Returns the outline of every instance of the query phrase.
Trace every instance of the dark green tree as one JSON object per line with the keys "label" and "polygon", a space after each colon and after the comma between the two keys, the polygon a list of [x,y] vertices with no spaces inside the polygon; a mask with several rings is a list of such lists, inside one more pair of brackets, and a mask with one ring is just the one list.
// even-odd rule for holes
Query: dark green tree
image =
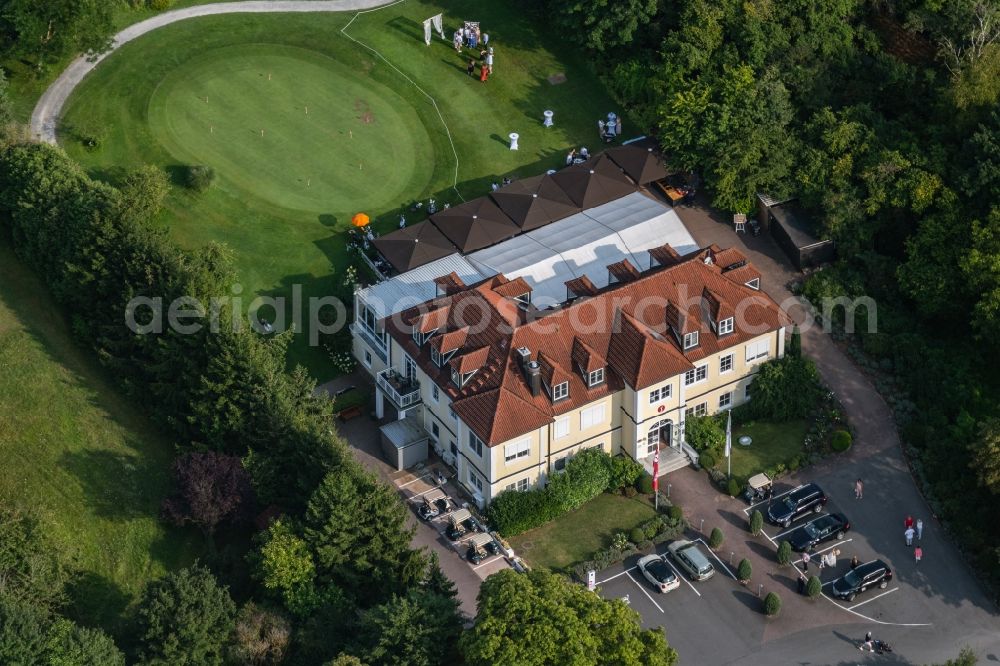
{"label": "dark green tree", "polygon": [[233,629],[236,608],[225,587],[220,587],[211,572],[198,564],[170,574],[162,579],[149,583],[144,591],[138,610],[138,634],[142,645],[141,650],[143,663],[153,665],[188,666],[215,665],[224,663],[226,644]]}
{"label": "dark green tree", "polygon": [[620,601],[607,601],[555,574],[539,569],[525,574],[507,570],[490,576],[483,584],[479,594],[479,609],[474,627],[463,634],[459,644],[468,666],[485,666],[495,664],[518,664],[522,666],[554,666],[558,664],[634,666],[671,666],[677,662],[677,654],[667,643],[662,630],[643,630],[638,621],[638,614]]}
{"label": "dark green tree", "polygon": [[112,18],[112,4],[101,0],[47,0],[41,3],[30,0],[5,0],[0,13],[0,33],[3,39],[2,48],[7,54],[31,60],[40,67],[53,62],[64,56],[81,52],[102,51],[108,47],[113,27]]}
{"label": "dark green tree", "polygon": [[407,664],[411,666],[430,666],[461,663],[457,648],[457,641],[462,632],[462,621],[456,600],[423,590],[412,590],[406,597],[394,597],[385,603],[364,612],[361,619],[358,635],[358,646],[353,652],[371,665]]}
{"label": "dark green tree", "polygon": [[548,17],[572,39],[586,48],[600,52],[616,47],[630,44],[636,37],[636,33],[649,23],[656,14],[658,7],[658,0],[598,0],[583,3],[573,0],[547,0],[545,4]]}
{"label": "dark green tree", "polygon": [[37,521],[31,516],[19,510],[0,505],[0,593],[10,600],[27,602],[46,610],[56,610],[66,602],[65,588],[72,578],[71,573],[62,561],[57,547],[45,537]]}

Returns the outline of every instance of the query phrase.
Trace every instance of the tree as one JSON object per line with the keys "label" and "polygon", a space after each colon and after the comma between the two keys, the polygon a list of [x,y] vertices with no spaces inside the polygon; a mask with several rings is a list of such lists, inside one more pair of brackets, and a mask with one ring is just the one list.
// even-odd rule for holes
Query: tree
{"label": "tree", "polygon": [[424,582],[424,586],[427,591],[446,598],[457,599],[457,588],[454,582],[444,574],[440,566],[439,559],[437,552],[431,551],[429,557],[427,572]]}
{"label": "tree", "polygon": [[203,453],[189,453],[175,460],[173,471],[177,491],[163,502],[163,514],[174,524],[181,525],[191,522],[199,526],[210,535],[221,521],[243,522],[252,515],[254,501],[249,476],[243,466],[240,458],[211,451]]}
{"label": "tree", "polygon": [[991,211],[986,223],[973,222],[971,248],[961,262],[962,272],[969,284],[979,296],[973,308],[973,326],[982,338],[994,344],[1000,341],[1000,274],[1000,206]]}
{"label": "tree", "polygon": [[949,660],[937,666],[975,666],[978,662],[978,658],[975,652],[970,647],[966,646],[961,649],[957,658]]}
{"label": "tree", "polygon": [[414,527],[408,525],[410,517],[394,490],[376,480],[373,476],[352,463],[327,475],[309,501],[304,518],[303,536],[314,556],[319,581],[323,584],[331,583],[345,590],[365,590],[364,601],[369,604],[379,603],[392,594],[403,592],[418,581],[426,567],[423,556],[410,548]]}
{"label": "tree", "polygon": [[819,577],[815,576],[810,576],[806,585],[806,595],[810,598],[816,598],[822,593],[822,583]]}
{"label": "tree", "polygon": [[774,592],[770,592],[765,596],[764,603],[764,612],[769,617],[774,617],[778,615],[781,609],[781,600],[778,594]]}
{"label": "tree", "polygon": [[226,642],[234,627],[236,608],[226,588],[218,585],[213,575],[206,568],[196,565],[168,574],[165,578],[149,583],[144,591],[138,610],[138,635],[141,640],[143,660],[146,664],[168,666],[207,666],[223,664]]}
{"label": "tree", "polygon": [[89,666],[93,664],[112,666],[125,666],[124,656],[109,637],[99,630],[80,627],[65,618],[54,618],[44,608],[26,601],[19,601],[0,592],[0,664],[43,664],[57,666]]}
{"label": "tree", "polygon": [[751,534],[756,537],[762,532],[763,526],[763,517],[761,512],[755,509],[750,516],[749,527]]}
{"label": "tree", "polygon": [[981,485],[988,489],[993,495],[1000,495],[1000,419],[995,417],[982,422],[979,426],[977,439],[971,443],[969,447],[972,454],[970,466],[975,472]]}
{"label": "tree", "polygon": [[708,452],[715,458],[721,457],[725,443],[725,429],[720,419],[716,416],[704,416],[700,417],[688,417],[685,422],[685,441],[699,452]]}
{"label": "tree", "polygon": [[66,55],[90,51],[99,52],[108,48],[113,27],[112,18],[113,4],[99,0],[47,0],[43,3],[32,0],[7,0],[4,5],[0,33],[3,39],[3,49],[8,55],[32,59],[39,67],[53,62]]}
{"label": "tree", "polygon": [[231,662],[252,666],[270,666],[283,662],[289,643],[291,630],[288,620],[278,613],[251,602],[242,607],[237,615],[229,652]]}
{"label": "tree", "polygon": [[662,630],[641,630],[638,614],[620,601],[607,601],[555,574],[538,569],[521,575],[510,569],[488,577],[481,587],[478,600],[479,609],[474,627],[463,634],[459,645],[468,666],[485,666],[495,664],[517,664],[521,666],[554,666],[559,664],[637,666],[671,666],[677,662],[677,653],[668,646]]}
{"label": "tree", "polygon": [[801,357],[801,333],[797,325],[793,327],[789,341],[788,347],[786,351],[789,356],[797,357]]}
{"label": "tree", "polygon": [[92,664],[100,664],[104,666],[125,666],[125,657],[109,636],[97,629],[81,627],[64,618],[58,618],[48,628],[48,643],[45,651],[47,664],[63,666],[84,666]]}
{"label": "tree", "polygon": [[15,509],[0,505],[0,593],[12,600],[29,602],[46,610],[55,610],[66,602],[65,588],[71,577],[71,573],[62,561],[57,548],[45,538],[38,523],[33,517]]}
{"label": "tree", "polygon": [[373,664],[406,664],[410,666],[434,666],[438,664],[455,664],[461,661],[457,651],[457,641],[462,632],[462,620],[455,600],[422,590],[412,590],[406,597],[396,597],[363,613],[358,634],[358,646],[353,652],[361,656],[363,661]]}
{"label": "tree", "polygon": [[781,541],[778,547],[776,555],[777,563],[781,566],[787,566],[791,560],[791,544],[787,541]]}
{"label": "tree", "polygon": [[158,213],[170,188],[166,173],[161,169],[152,165],[145,165],[128,173],[119,187],[123,214],[130,215],[135,219],[150,220]]}
{"label": "tree", "polygon": [[255,567],[255,576],[267,590],[274,592],[281,598],[285,608],[295,616],[306,617],[316,609],[320,602],[319,594],[316,588],[316,569],[313,557],[306,542],[296,534],[291,525],[276,519],[258,539],[261,543],[258,552],[252,557]]}
{"label": "tree", "polygon": [[712,529],[709,540],[709,547],[714,550],[715,550],[722,546],[724,539],[724,535],[722,531],[717,527]]}
{"label": "tree", "polygon": [[749,582],[752,578],[752,563],[746,558],[742,558],[738,564],[737,573],[737,579],[742,582]]}
{"label": "tree", "polygon": [[14,115],[13,106],[9,96],[9,85],[5,74],[0,70],[0,135],[2,135],[5,128],[14,121]]}
{"label": "tree", "polygon": [[582,3],[571,0],[548,0],[546,10],[557,25],[562,27],[565,34],[573,36],[585,47],[600,52],[622,45],[626,45],[632,42],[637,31],[649,22],[656,14],[658,7],[658,0],[598,0]]}
{"label": "tree", "polygon": [[762,418],[781,422],[808,416],[816,406],[822,391],[817,370],[811,359],[786,356],[761,365],[751,385],[753,400],[748,403],[748,411],[756,418]]}

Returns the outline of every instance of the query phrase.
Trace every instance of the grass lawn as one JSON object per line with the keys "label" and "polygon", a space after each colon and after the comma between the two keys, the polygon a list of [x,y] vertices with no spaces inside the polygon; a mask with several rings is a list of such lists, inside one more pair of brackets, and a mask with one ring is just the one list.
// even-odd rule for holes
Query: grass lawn
{"label": "grass lawn", "polygon": [[511,545],[517,554],[525,559],[532,567],[560,570],[586,559],[598,550],[610,546],[613,535],[619,532],[627,533],[633,528],[656,515],[655,509],[647,499],[641,496],[630,498],[615,494],[602,493],[578,509],[538,528],[509,539]]}
{"label": "grass lawn", "polygon": [[[809,426],[807,420],[795,420],[783,423],[755,422],[734,429],[733,434],[732,459],[732,473],[734,478],[745,479],[752,475],[774,467],[780,463],[785,463],[803,450],[804,438]],[[749,447],[738,445],[738,438],[748,434],[753,440]],[[725,471],[727,467],[727,461],[723,458],[717,463],[716,468]]]}
{"label": "grass lawn", "polygon": [[187,532],[167,529],[157,519],[160,502],[169,489],[169,466],[173,457],[172,447],[127,401],[120,397],[86,351],[79,349],[42,285],[15,258],[5,241],[0,240],[0,458],[0,501],[37,513],[49,534],[83,574],[73,593],[72,615],[84,623],[117,631],[121,612],[131,603],[147,581],[192,561],[199,553],[202,539]]}
{"label": "grass lawn", "polygon": [[[354,212],[368,212],[382,233],[395,228],[401,207],[417,199],[436,198],[440,205],[482,195],[504,175],[529,176],[560,165],[570,147],[595,146],[597,118],[616,108],[583,61],[548,48],[552,42],[520,7],[509,3],[431,3],[411,1],[358,16],[348,33],[385,56],[398,71],[340,33],[354,13],[232,15],[188,20],[160,29],[126,45],[100,65],[75,92],[64,111],[59,140],[94,175],[114,182],[125,168],[148,163],[163,167],[179,181],[180,166],[199,162],[216,168],[216,184],[200,197],[175,186],[160,220],[186,248],[221,240],[233,250],[247,306],[255,295],[288,296],[300,284],[304,298],[334,294],[349,261],[344,233]],[[449,34],[462,17],[481,20],[495,48],[495,75],[485,84],[464,74],[468,53],[458,55],[447,40],[423,44],[422,20],[443,10]],[[298,335],[290,350],[291,361],[303,364],[321,381],[338,374],[326,355]],[[106,135],[100,148],[88,152],[76,138],[78,130],[95,130]],[[520,132],[520,151],[508,151],[506,135]],[[555,110],[555,127],[542,127],[544,109]],[[554,85],[547,79],[561,73],[567,81]],[[625,134],[636,133],[625,118]]]}

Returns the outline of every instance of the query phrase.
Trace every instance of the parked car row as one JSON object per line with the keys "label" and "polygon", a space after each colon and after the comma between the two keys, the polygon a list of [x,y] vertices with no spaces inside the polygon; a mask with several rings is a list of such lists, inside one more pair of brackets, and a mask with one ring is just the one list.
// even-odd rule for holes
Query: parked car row
{"label": "parked car row", "polygon": [[669,566],[668,559],[674,563],[676,567],[693,581],[702,581],[712,577],[715,572],[715,568],[696,543],[688,540],[678,540],[668,545],[667,554],[662,555],[654,554],[644,556],[638,561],[637,565],[642,574],[659,592],[664,593],[668,592],[679,587],[680,581],[673,568]]}

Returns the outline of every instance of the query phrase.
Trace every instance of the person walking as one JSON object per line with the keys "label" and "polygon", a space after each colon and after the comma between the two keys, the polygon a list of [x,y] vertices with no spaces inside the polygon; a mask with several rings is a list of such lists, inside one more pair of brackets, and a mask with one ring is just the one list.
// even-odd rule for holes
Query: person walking
{"label": "person walking", "polygon": [[453,38],[453,44],[456,51],[460,53],[462,49],[462,33],[461,28],[455,31]]}
{"label": "person walking", "polygon": [[470,76],[474,76],[475,68],[476,68],[476,64],[474,59],[470,59],[467,66],[467,74]]}
{"label": "person walking", "polygon": [[797,577],[798,594],[804,594],[806,585],[805,578],[802,576]]}
{"label": "person walking", "polygon": [[911,527],[907,527],[904,533],[905,538],[907,546],[912,546],[913,538],[915,534],[915,530]]}
{"label": "person walking", "polygon": [[489,40],[489,34],[483,31],[482,36],[482,42],[484,46],[488,46]]}
{"label": "person walking", "polygon": [[604,121],[599,119],[598,122],[599,132],[599,136],[603,137],[605,133],[605,125]]}
{"label": "person walking", "polygon": [[809,554],[807,552],[803,554],[801,561],[803,569],[803,573],[808,573],[808,567],[811,559]]}
{"label": "person walking", "polygon": [[914,527],[914,521],[913,516],[909,515],[905,518],[904,522],[904,526],[907,530]]}
{"label": "person walking", "polygon": [[617,116],[615,122],[615,134],[620,137],[622,132],[622,125],[621,116]]}
{"label": "person walking", "polygon": [[485,57],[485,62],[489,70],[489,73],[492,74],[493,72],[494,54],[493,49],[494,48],[490,47]]}
{"label": "person walking", "polygon": [[916,528],[917,540],[920,541],[922,540],[923,524],[923,520],[918,518],[916,522]]}
{"label": "person walking", "polygon": [[919,564],[921,560],[922,556],[922,549],[919,545],[915,547],[914,551],[915,563]]}
{"label": "person walking", "polygon": [[483,63],[480,69],[480,81],[485,82],[488,80],[489,72],[487,65]]}
{"label": "person walking", "polygon": [[855,554],[851,559],[850,563],[850,567],[852,570],[857,568],[858,567],[860,563],[859,559]]}
{"label": "person walking", "polygon": [[862,479],[858,478],[855,484],[855,495],[858,500],[863,499],[863,489],[864,485]]}

